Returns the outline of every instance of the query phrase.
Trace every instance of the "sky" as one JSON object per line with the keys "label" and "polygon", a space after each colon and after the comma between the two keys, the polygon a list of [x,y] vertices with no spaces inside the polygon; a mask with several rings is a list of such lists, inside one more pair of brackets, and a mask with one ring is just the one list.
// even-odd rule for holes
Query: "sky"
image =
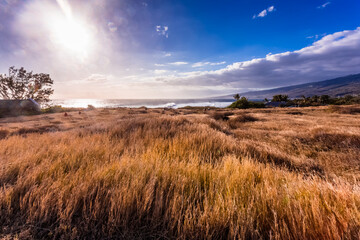
{"label": "sky", "polygon": [[360,0],[354,0],[207,0],[34,0],[0,0],[0,73],[6,74],[10,66],[21,67],[39,73],[49,73],[54,81],[55,92],[53,98],[99,98],[103,99],[188,98],[210,97],[324,80],[347,75],[360,73]]}

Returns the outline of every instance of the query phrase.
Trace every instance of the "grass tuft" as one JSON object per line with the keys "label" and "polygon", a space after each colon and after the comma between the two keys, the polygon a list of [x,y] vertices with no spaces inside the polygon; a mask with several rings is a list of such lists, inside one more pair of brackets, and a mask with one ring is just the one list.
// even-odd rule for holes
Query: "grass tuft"
{"label": "grass tuft", "polygon": [[250,122],[254,122],[259,120],[258,119],[250,115],[246,114],[240,114],[242,115],[238,115],[232,118],[228,121],[228,124],[230,128],[235,129],[241,126],[242,123]]}

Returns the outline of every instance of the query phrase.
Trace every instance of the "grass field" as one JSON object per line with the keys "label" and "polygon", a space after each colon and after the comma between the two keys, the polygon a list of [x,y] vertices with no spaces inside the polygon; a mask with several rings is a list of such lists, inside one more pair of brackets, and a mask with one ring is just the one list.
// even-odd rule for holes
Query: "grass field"
{"label": "grass field", "polygon": [[360,239],[360,121],[359,106],[327,107],[237,110],[191,108],[174,110],[152,109],[102,109],[80,112],[69,112],[67,117],[63,113],[0,119],[0,238],[7,239],[64,239],[75,238],[98,239],[102,238],[119,239],[308,239]]}

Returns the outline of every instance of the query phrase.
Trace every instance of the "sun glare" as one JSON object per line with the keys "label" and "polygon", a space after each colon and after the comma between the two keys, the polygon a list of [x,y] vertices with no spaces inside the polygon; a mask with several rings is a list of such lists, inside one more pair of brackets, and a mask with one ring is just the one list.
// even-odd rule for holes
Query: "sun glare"
{"label": "sun glare", "polygon": [[93,38],[91,33],[90,28],[87,24],[73,18],[62,15],[53,18],[49,23],[51,35],[52,42],[62,49],[68,53],[73,55],[83,61],[88,57],[93,45]]}

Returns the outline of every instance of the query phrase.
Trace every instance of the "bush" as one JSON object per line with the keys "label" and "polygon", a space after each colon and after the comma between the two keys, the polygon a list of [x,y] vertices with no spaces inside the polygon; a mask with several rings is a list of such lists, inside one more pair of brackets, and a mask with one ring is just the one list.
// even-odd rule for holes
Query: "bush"
{"label": "bush", "polygon": [[281,95],[274,95],[272,101],[273,102],[287,102],[289,99],[288,95],[283,95],[279,94]]}
{"label": "bush", "polygon": [[5,138],[9,135],[9,131],[7,130],[0,130],[0,140]]}
{"label": "bush", "polygon": [[42,109],[42,112],[45,113],[61,113],[66,111],[66,109],[65,109],[60,105],[54,105],[56,106],[52,106],[47,108]]}
{"label": "bush", "polygon": [[89,110],[95,110],[96,108],[92,105],[88,105],[87,108]]}
{"label": "bush", "polygon": [[261,102],[258,102],[248,101],[248,99],[244,97],[240,98],[242,99],[236,101],[229,106],[227,107],[230,108],[237,108],[241,109],[256,108],[264,108],[265,106],[265,104]]}
{"label": "bush", "polygon": [[231,112],[216,112],[212,114],[212,117],[216,120],[225,120],[223,121],[229,120],[229,116],[233,115],[233,113]]}
{"label": "bush", "polygon": [[329,111],[334,113],[347,114],[355,114],[360,113],[360,108],[358,107],[351,107],[353,106],[346,107],[342,107],[334,105],[333,105],[329,107]]}
{"label": "bush", "polygon": [[295,115],[303,115],[303,113],[299,111],[288,111],[290,112],[286,112],[286,114]]}

